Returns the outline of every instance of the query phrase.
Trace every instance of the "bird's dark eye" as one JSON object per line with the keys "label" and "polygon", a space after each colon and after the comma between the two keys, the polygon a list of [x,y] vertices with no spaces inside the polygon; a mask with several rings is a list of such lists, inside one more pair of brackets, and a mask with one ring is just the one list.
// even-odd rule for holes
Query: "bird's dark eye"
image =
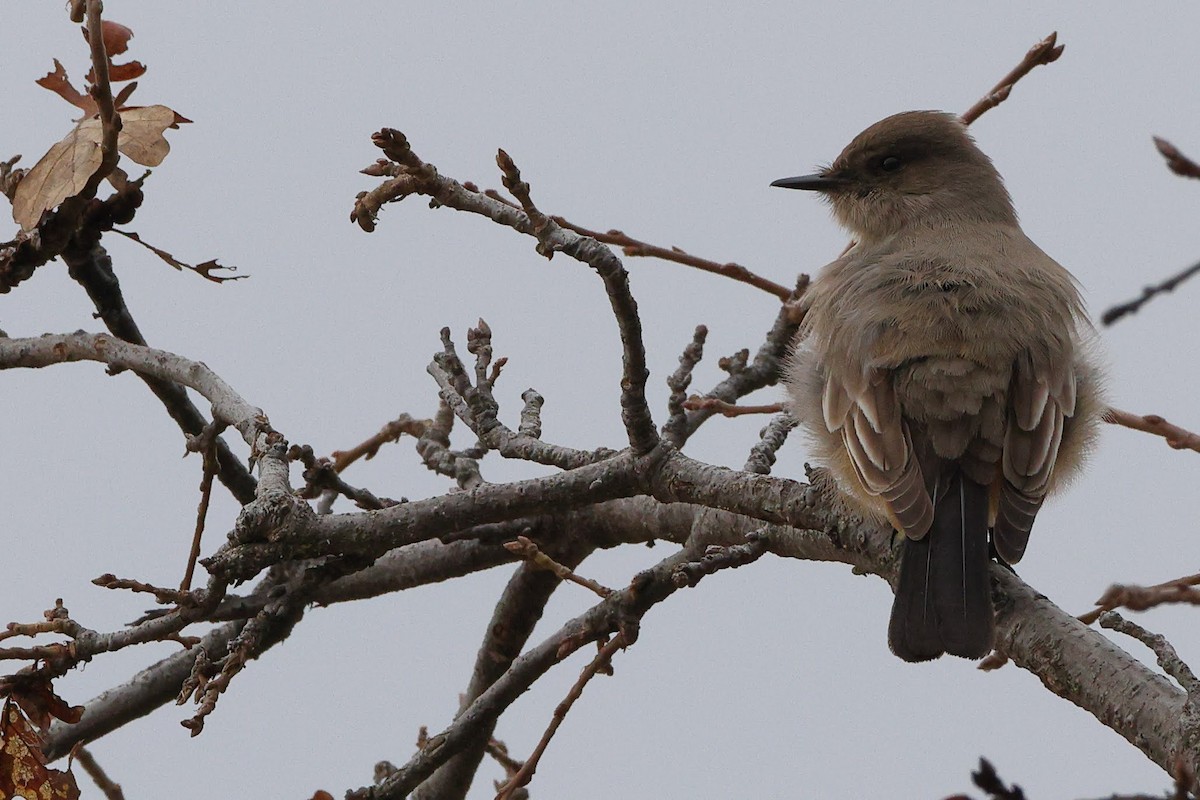
{"label": "bird's dark eye", "polygon": [[880,164],[881,168],[885,171],[892,172],[898,170],[901,165],[901,161],[898,157],[892,156],[888,156],[883,159]]}

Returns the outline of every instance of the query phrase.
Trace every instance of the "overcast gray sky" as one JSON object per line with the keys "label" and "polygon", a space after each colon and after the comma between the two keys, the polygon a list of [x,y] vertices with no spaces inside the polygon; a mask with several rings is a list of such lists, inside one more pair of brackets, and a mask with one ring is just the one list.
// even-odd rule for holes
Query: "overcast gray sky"
{"label": "overcast gray sky", "polygon": [[[519,164],[541,209],[719,260],[736,260],[784,284],[834,258],[846,241],[815,197],[767,188],[770,181],[831,159],[857,131],[887,114],[916,107],[964,111],[1041,37],[1056,29],[1067,50],[1059,63],[1040,68],[972,129],[1008,181],[1027,234],[1076,274],[1095,313],[1200,257],[1200,184],[1170,175],[1150,142],[1155,133],[1200,157],[1194,50],[1200,10],[1194,3],[1130,4],[773,3],[437,4],[291,2],[286,4],[109,2],[105,14],[135,30],[130,56],[149,66],[134,100],[169,105],[195,122],[168,134],[173,151],[151,178],[133,230],[184,259],[235,264],[252,278],[219,287],[173,270],[119,236],[106,239],[131,308],[150,344],[207,362],[291,439],[324,453],[356,443],[402,411],[431,415],[437,390],[424,371],[444,324],[462,341],[466,327],[485,317],[509,363],[498,388],[503,410],[515,421],[521,390],[533,385],[546,396],[544,437],[573,447],[620,446],[618,339],[600,280],[576,261],[537,257],[531,240],[478,218],[410,201],[386,208],[371,236],[347,221],[355,194],[376,182],[356,172],[376,158],[371,132],[396,126],[446,175],[499,187],[493,156],[503,146]],[[638,644],[615,659],[616,676],[594,680],[559,732],[530,787],[534,798],[941,796],[970,789],[969,773],[984,754],[1034,799],[1166,788],[1167,777],[1123,740],[1013,666],[985,675],[963,659],[905,665],[887,651],[888,586],[839,566],[770,559],[708,580],[650,613]],[[310,613],[290,639],[240,674],[197,740],[178,725],[191,711],[170,706],[97,742],[93,751],[130,797],[301,797],[368,784],[375,760],[407,761],[420,724],[439,731],[453,713],[508,567],[443,585]],[[34,621],[59,595],[85,626],[109,630],[139,615],[146,600],[90,585],[104,571],[169,585],[183,572],[201,467],[184,458],[181,435],[140,381],[87,364],[1,375],[5,576],[0,585],[0,620]],[[1111,581],[1154,583],[1194,571],[1196,454],[1171,452],[1156,438],[1108,429],[1087,475],[1041,514],[1020,574],[1065,609],[1082,613]],[[717,357],[760,342],[778,307],[768,294],[676,265],[627,259],[645,324],[657,421],[664,421],[665,379],[698,322],[712,330],[695,389],[718,382]],[[70,129],[73,108],[34,84],[57,56],[79,83],[87,69],[85,45],[59,3],[7,2],[0,14],[0,159],[20,151],[27,167]],[[1114,405],[1196,427],[1196,285],[1188,285],[1103,333]],[[0,327],[13,337],[100,327],[84,294],[55,262],[0,300]],[[581,654],[554,671],[503,717],[497,733],[519,758],[528,753],[587,657]],[[422,497],[447,490],[405,443],[354,469],[351,481],[390,496]],[[82,702],[173,649],[165,645],[103,657],[57,684],[69,701]],[[740,467],[764,420],[710,421],[688,449],[707,461]],[[663,547],[598,555],[582,571],[612,586],[665,555]],[[1194,612],[1161,609],[1141,620],[1200,665]],[[537,639],[593,600],[569,585],[552,601]],[[218,492],[205,550],[216,548],[238,509]],[[798,437],[782,451],[776,474],[801,477],[805,453]],[[490,481],[531,474],[529,467],[488,462]],[[486,761],[471,797],[486,798],[499,769]]]}

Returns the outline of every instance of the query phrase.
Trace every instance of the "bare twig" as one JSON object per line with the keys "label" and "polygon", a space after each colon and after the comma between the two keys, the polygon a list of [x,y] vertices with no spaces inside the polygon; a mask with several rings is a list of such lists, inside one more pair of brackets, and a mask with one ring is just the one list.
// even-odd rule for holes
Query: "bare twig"
{"label": "bare twig", "polygon": [[182,261],[169,252],[141,239],[140,235],[132,231],[125,231],[113,228],[111,232],[124,236],[152,252],[167,264],[180,271],[186,270],[191,271],[209,281],[218,284],[248,278],[250,275],[234,275],[216,274],[220,271],[237,272],[237,266],[226,266],[219,263],[217,259],[212,259],[195,265]]}
{"label": "bare twig", "polygon": [[1162,138],[1155,136],[1153,140],[1156,147],[1167,163],[1168,168],[1175,174],[1185,177],[1200,179],[1200,165],[1186,156],[1170,142]]}
{"label": "bare twig", "polygon": [[510,756],[506,743],[493,737],[488,742],[485,749],[486,753],[499,763],[506,773],[508,779],[511,779],[522,766],[523,762]]}
{"label": "bare twig", "polygon": [[505,185],[521,203],[531,224],[533,235],[539,239],[538,250],[549,257],[552,251],[559,250],[593,267],[603,280],[620,333],[623,351],[623,376],[621,382],[621,414],[633,451],[639,455],[649,452],[658,444],[659,438],[646,400],[645,389],[649,373],[647,366],[640,316],[629,286],[628,273],[609,248],[602,246],[593,238],[563,235],[567,230],[536,209],[529,198],[529,185],[521,179],[520,171],[507,153],[500,149],[497,158]]}
{"label": "bare twig", "polygon": [[1169,675],[1175,679],[1189,696],[1194,696],[1200,688],[1200,683],[1191,669],[1180,657],[1173,646],[1160,634],[1154,634],[1136,623],[1126,619],[1113,610],[1100,615],[1099,622],[1102,627],[1126,634],[1140,641],[1155,653],[1158,665]]}
{"label": "bare twig", "polygon": [[333,501],[338,495],[342,495],[355,502],[358,507],[364,510],[373,511],[394,506],[399,502],[386,498],[380,498],[367,489],[352,486],[341,477],[333,461],[327,458],[317,458],[310,445],[292,445],[288,451],[288,460],[300,460],[305,468],[302,476],[305,480],[305,485],[297,492],[297,496],[307,499],[321,497],[323,506],[327,508],[326,513],[331,513]]}
{"label": "bare twig", "polygon": [[737,544],[708,546],[700,559],[686,562],[676,567],[672,575],[673,582],[679,587],[695,587],[704,577],[723,569],[736,568],[752,563],[767,552],[768,538],[760,531],[753,531],[745,535],[745,541]]}
{"label": "bare twig", "polygon": [[736,405],[717,398],[694,396],[685,401],[684,408],[690,410],[700,410],[716,412],[726,417],[734,417],[751,414],[779,414],[786,410],[781,403],[777,403],[749,406]]}
{"label": "bare twig", "polygon": [[92,580],[92,584],[108,589],[115,589],[127,590],[139,593],[154,594],[156,602],[164,605],[171,604],[182,606],[197,606],[197,597],[188,589],[170,589],[153,585],[132,579],[125,579],[119,578],[111,573],[106,573]]}
{"label": "bare twig", "polygon": [[447,398],[453,398],[457,404],[462,400],[458,395],[449,393],[440,399],[438,408],[430,425],[418,438],[416,449],[427,468],[441,475],[454,478],[460,488],[483,483],[477,460],[461,453],[450,449],[450,437],[455,417],[455,411],[450,405]]}
{"label": "bare twig", "polygon": [[1200,261],[1157,284],[1144,287],[1140,296],[1132,300],[1111,307],[1103,313],[1101,320],[1104,325],[1109,326],[1126,316],[1137,312],[1148,302],[1157,295],[1172,292],[1180,285],[1200,271]]}
{"label": "bare twig", "polygon": [[[508,670],[525,646],[542,616],[549,599],[562,582],[560,577],[527,561],[519,565],[506,584],[485,630],[466,691],[460,696],[459,709],[466,709]],[[494,722],[482,726],[473,742],[436,770],[412,795],[413,800],[461,800],[467,795],[485,750],[501,761],[492,744],[502,747],[493,737]],[[565,525],[568,532],[554,552],[559,562],[574,566],[594,550],[585,524],[547,517],[529,529],[541,535],[560,531]],[[511,777],[521,765],[503,762],[506,766],[506,779]]]}
{"label": "bare twig", "polygon": [[1097,608],[1077,617],[1086,624],[1090,624],[1098,619],[1103,613],[1119,608],[1127,608],[1134,611],[1144,611],[1162,604],[1181,604],[1200,605],[1200,590],[1192,588],[1200,584],[1200,573],[1146,587],[1137,585],[1115,584],[1110,586],[1096,602]]}
{"label": "bare twig", "polygon": [[195,736],[202,732],[207,717],[213,712],[220,697],[250,660],[258,657],[262,652],[288,636],[310,606],[320,588],[367,565],[363,560],[351,557],[289,564],[276,570],[278,579],[261,610],[230,641],[225,655],[206,664],[198,657],[192,672],[193,680],[185,681],[176,700],[181,705],[191,696],[198,705],[196,714],[180,723]]}
{"label": "bare twig", "polygon": [[[454,413],[447,418],[447,425],[455,414],[464,421],[479,437],[484,446],[497,451],[506,458],[519,458],[568,470],[600,461],[613,455],[615,451],[604,449],[588,452],[546,442],[528,432],[515,433],[499,421],[499,408],[487,382],[474,385],[457,353],[448,328],[442,330],[443,350],[434,354],[434,362],[426,369],[439,384],[441,400]],[[466,467],[459,463],[448,463],[448,458],[456,454],[439,454],[434,446],[434,438],[432,430],[431,435],[423,438],[418,448],[430,464],[429,458],[436,458],[434,468],[441,472],[453,466],[453,473],[463,486],[461,471]],[[534,399],[525,395],[526,409],[540,406],[541,398],[534,393]],[[438,434],[437,443],[449,447],[448,426],[444,436]]]}
{"label": "bare twig", "polygon": [[1016,83],[1038,66],[1052,63],[1061,56],[1065,46],[1056,44],[1057,33],[1053,32],[1037,43],[1026,53],[1021,62],[1000,80],[996,85],[960,117],[965,124],[971,124],[987,111],[997,106],[1008,98]]}
{"label": "bare twig", "polygon": [[1182,428],[1169,422],[1162,417],[1154,414],[1140,415],[1114,408],[1108,408],[1103,415],[1103,421],[1163,437],[1172,449],[1187,449],[1200,452],[1200,435]]}
{"label": "bare twig", "polygon": [[[554,665],[590,642],[601,641],[611,634],[617,634],[622,646],[633,644],[638,637],[640,620],[653,607],[684,586],[695,585],[686,574],[681,580],[679,567],[691,563],[689,550],[685,549],[666,558],[650,569],[635,575],[627,588],[613,593],[581,615],[568,622],[550,637],[515,660],[509,670],[457,716],[450,726],[436,736],[381,786],[348,792],[349,800],[369,797],[373,800],[397,800],[406,796],[446,760],[470,745],[481,728],[489,725],[534,682]],[[736,566],[743,562],[737,557],[712,556],[711,569]]]}
{"label": "bare twig", "polygon": [[203,473],[200,488],[200,498],[192,542],[184,576],[180,585],[181,592],[190,590],[197,561],[201,548],[201,541],[211,497],[211,491],[214,477],[218,470],[215,446],[211,443],[201,451]]}
{"label": "bare twig", "polygon": [[[800,317],[793,312],[791,305],[785,302],[751,361],[747,351],[747,358],[737,370],[728,370],[729,376],[707,392],[705,396],[731,403],[746,395],[763,387],[775,384],[779,380],[783,361],[798,329]],[[689,410],[685,439],[695,433],[702,424],[715,413],[711,409]],[[800,275],[797,279],[795,294],[796,299],[806,290],[809,280],[807,275]]]}
{"label": "bare twig", "polygon": [[981,758],[979,770],[972,772],[971,777],[976,786],[988,793],[991,800],[1027,800],[1021,788],[1015,784],[1008,786],[1000,779],[993,766],[987,759]]}
{"label": "bare twig", "polygon": [[334,451],[330,456],[335,470],[340,473],[360,457],[370,461],[384,444],[398,441],[402,434],[418,437],[425,433],[433,421],[415,419],[406,413],[402,413],[398,418],[387,423],[375,434],[354,447],[344,451]]}
{"label": "bare twig", "polygon": [[745,471],[768,475],[775,461],[776,453],[783,444],[791,431],[797,426],[797,422],[790,414],[782,413],[773,418],[760,432],[760,440],[753,447],[749,457],[744,467]]}
{"label": "bare twig", "polygon": [[545,402],[543,396],[531,388],[524,391],[521,396],[524,403],[520,416],[518,431],[519,435],[528,436],[535,439],[542,437],[541,409]]}
{"label": "bare twig", "polygon": [[745,283],[773,295],[781,300],[788,300],[793,293],[788,288],[755,273],[743,266],[733,262],[721,263],[692,255],[677,247],[667,248],[650,244],[629,236],[623,232],[615,229],[604,232],[588,229],[570,222],[561,216],[553,216],[553,220],[563,227],[606,244],[620,246],[625,256],[634,257],[642,256],[653,257],[685,265]]}
{"label": "bare twig", "polygon": [[108,800],[124,800],[124,795],[121,786],[110,779],[91,753],[87,747],[80,747],[75,752],[75,759],[83,768]]}
{"label": "bare twig", "polygon": [[692,340],[685,348],[679,359],[679,366],[666,381],[671,393],[668,400],[668,419],[663,428],[663,437],[677,447],[682,447],[687,437],[687,420],[686,392],[692,381],[693,372],[703,355],[703,349],[708,333],[707,326],[700,325],[695,328]]}
{"label": "bare twig", "polygon": [[600,584],[594,580],[580,576],[564,565],[556,561],[544,552],[531,540],[525,536],[519,536],[516,540],[505,543],[504,547],[509,551],[530,562],[533,566],[550,571],[560,578],[574,583],[590,590],[602,599],[611,595],[613,590]]}
{"label": "bare twig", "polygon": [[640,317],[629,287],[628,274],[612,250],[596,241],[567,230],[539,211],[528,198],[528,187],[512,160],[501,150],[497,156],[507,188],[526,197],[521,208],[493,199],[454,180],[438,175],[436,169],[417,158],[401,132],[385,128],[372,137],[376,144],[403,167],[403,173],[358,196],[351,218],[367,231],[373,230],[380,206],[415,193],[430,196],[439,205],[480,214],[538,239],[538,252],[548,256],[560,251],[592,267],[603,280],[620,333],[623,350],[623,375],[621,383],[621,414],[634,450],[638,455],[651,451],[659,441],[645,397],[645,387],[648,376]]}
{"label": "bare twig", "polygon": [[535,772],[538,764],[548,745],[572,706],[578,700],[587,684],[595,675],[608,669],[612,658],[616,651],[627,646],[623,632],[619,632],[600,648],[598,653],[583,671],[562,702],[556,707],[549,725],[529,757],[519,769],[497,793],[496,800],[510,800],[516,790],[528,784]]}

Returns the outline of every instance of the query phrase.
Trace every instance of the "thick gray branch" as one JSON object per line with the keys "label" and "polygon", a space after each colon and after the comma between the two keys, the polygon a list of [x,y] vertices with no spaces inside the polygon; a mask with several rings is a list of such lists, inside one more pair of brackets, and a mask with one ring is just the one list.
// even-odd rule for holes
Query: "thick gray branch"
{"label": "thick gray branch", "polygon": [[111,367],[129,369],[140,374],[178,383],[197,391],[212,403],[215,414],[237,429],[254,452],[265,451],[271,443],[267,438],[271,431],[269,423],[262,411],[246,402],[223,380],[205,365],[168,352],[126,342],[106,334],[93,334],[80,331],[72,334],[49,334],[34,338],[0,338],[0,369],[19,367],[38,368],[63,363],[89,360],[107,364]]}

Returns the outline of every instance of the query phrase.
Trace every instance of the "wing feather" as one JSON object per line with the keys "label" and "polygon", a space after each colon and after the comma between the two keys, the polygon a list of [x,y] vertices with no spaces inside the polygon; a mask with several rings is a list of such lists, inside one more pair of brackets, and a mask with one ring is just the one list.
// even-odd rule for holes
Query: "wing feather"
{"label": "wing feather", "polygon": [[[830,400],[823,404],[827,427],[834,431],[830,411],[839,412],[844,402],[846,410],[840,425],[845,446],[858,479],[865,493],[882,498],[894,523],[910,538],[919,539],[928,531],[933,519],[933,509],[907,427],[902,418],[899,402],[890,376],[882,370],[874,370],[861,384],[862,390],[852,395],[847,383],[830,376],[824,396]],[[836,381],[837,385],[832,391],[829,386]]]}
{"label": "wing feather", "polygon": [[1064,364],[1044,367],[1035,367],[1033,358],[1027,353],[1017,360],[1010,390],[1010,412],[1004,438],[1002,461],[1002,479],[999,491],[993,538],[998,555],[1009,563],[1016,563],[1023,555],[1034,519],[1050,486],[1066,419],[1074,414],[1076,402],[1076,379],[1069,358]]}

